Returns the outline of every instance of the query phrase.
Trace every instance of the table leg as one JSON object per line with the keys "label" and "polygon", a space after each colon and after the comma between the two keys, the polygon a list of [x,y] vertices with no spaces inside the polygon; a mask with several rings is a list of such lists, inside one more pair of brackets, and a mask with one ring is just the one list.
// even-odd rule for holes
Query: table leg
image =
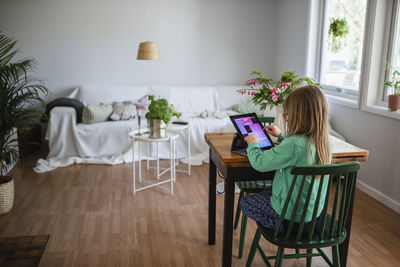
{"label": "table leg", "polygon": [[234,196],[235,182],[231,179],[229,179],[229,173],[227,178],[225,176],[225,188],[224,211],[224,216],[223,237],[223,241],[222,262],[222,266],[231,266],[232,260],[232,252],[233,230],[233,220],[234,200]]}
{"label": "table leg", "polygon": [[215,241],[216,221],[216,166],[214,162],[212,161],[211,156],[211,150],[210,148],[209,170],[209,206],[208,237],[208,244],[211,245],[215,245]]}
{"label": "table leg", "polygon": [[351,190],[351,194],[350,205],[345,226],[345,227],[347,234],[346,239],[339,245],[340,265],[342,267],[346,267],[347,262],[348,252],[350,237],[352,221],[352,217],[354,202],[355,192],[357,177],[357,173],[356,173],[354,178],[353,187]]}

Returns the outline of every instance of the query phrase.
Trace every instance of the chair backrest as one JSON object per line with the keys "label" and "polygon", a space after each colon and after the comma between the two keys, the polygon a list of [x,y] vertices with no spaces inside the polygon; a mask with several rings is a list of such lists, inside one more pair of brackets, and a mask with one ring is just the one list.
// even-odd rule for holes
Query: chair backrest
{"label": "chair backrest", "polygon": [[273,117],[259,117],[260,122],[263,124],[264,127],[268,122],[268,125],[271,125],[274,121],[275,118]]}
{"label": "chair backrest", "polygon": [[[280,241],[289,242],[309,242],[328,243],[336,239],[344,239],[346,235],[344,227],[346,222],[349,209],[353,185],[357,172],[361,165],[357,162],[349,162],[345,163],[328,165],[298,166],[294,167],[291,172],[294,176],[281,215],[280,219],[274,234],[275,239],[279,237]],[[279,231],[284,221],[285,216],[292,198],[293,198],[294,207],[285,233],[279,235]],[[321,198],[324,198],[323,204],[323,208],[319,217],[321,221],[318,236],[314,235],[320,202]],[[310,206],[313,211],[311,220],[308,224],[308,233],[303,234],[307,210],[309,210]],[[318,186],[316,199],[314,203],[310,203],[311,197],[316,179],[321,179]],[[300,183],[300,187],[297,195],[293,195],[293,188]],[[304,206],[299,205],[302,194],[306,195]],[[296,214],[301,214],[300,221],[295,222]],[[327,183],[326,192],[322,192],[323,185]],[[308,189],[304,188],[307,178],[309,185]],[[334,178],[337,178],[336,184],[332,183]]]}

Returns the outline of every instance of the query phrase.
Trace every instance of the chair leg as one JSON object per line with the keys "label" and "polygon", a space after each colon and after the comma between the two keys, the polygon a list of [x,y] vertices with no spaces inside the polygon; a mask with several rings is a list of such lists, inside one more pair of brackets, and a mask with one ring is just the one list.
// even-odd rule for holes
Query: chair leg
{"label": "chair leg", "polygon": [[[307,267],[311,267],[312,260],[312,256],[308,256],[306,260],[306,265]],[[314,249],[307,249],[307,254],[311,254],[313,250]]]}
{"label": "chair leg", "polygon": [[261,235],[261,233],[259,229],[257,229],[257,230],[254,237],[252,244],[251,249],[249,253],[248,258],[246,263],[246,267],[250,267],[254,259],[255,254],[257,250],[258,245]]}
{"label": "chair leg", "polygon": [[276,262],[275,263],[275,267],[281,267],[282,265],[283,258],[284,254],[284,247],[278,247]]}
{"label": "chair leg", "polygon": [[340,267],[340,263],[339,250],[338,245],[332,247],[332,256],[333,266],[338,267]]}
{"label": "chair leg", "polygon": [[234,226],[234,229],[237,229],[238,224],[240,216],[241,210],[239,205],[240,201],[244,194],[244,191],[241,190],[239,195],[236,211]]}
{"label": "chair leg", "polygon": [[247,224],[247,215],[246,217],[243,213],[242,215],[241,228],[240,233],[240,237],[239,248],[238,257],[239,259],[242,258],[243,254],[243,249],[245,241],[246,232]]}

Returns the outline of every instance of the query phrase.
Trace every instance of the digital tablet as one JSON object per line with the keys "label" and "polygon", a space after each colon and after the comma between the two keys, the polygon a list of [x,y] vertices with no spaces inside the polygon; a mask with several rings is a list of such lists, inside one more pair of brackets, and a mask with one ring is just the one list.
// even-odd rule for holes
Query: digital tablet
{"label": "digital tablet", "polygon": [[259,146],[262,150],[266,150],[275,146],[271,139],[268,133],[264,131],[262,126],[256,114],[254,113],[250,113],[248,114],[243,114],[232,116],[230,118],[235,128],[239,135],[243,138],[250,134],[256,135],[258,139]]}

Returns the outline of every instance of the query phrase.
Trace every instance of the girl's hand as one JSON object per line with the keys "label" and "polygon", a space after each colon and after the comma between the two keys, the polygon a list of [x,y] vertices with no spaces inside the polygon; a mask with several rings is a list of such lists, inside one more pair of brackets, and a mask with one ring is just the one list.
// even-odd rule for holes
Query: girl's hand
{"label": "girl's hand", "polygon": [[268,125],[263,129],[266,129],[269,134],[275,137],[279,137],[281,135],[282,131],[275,125]]}
{"label": "girl's hand", "polygon": [[252,134],[249,135],[244,138],[244,141],[248,143],[249,145],[253,143],[258,143],[258,139],[256,135]]}

